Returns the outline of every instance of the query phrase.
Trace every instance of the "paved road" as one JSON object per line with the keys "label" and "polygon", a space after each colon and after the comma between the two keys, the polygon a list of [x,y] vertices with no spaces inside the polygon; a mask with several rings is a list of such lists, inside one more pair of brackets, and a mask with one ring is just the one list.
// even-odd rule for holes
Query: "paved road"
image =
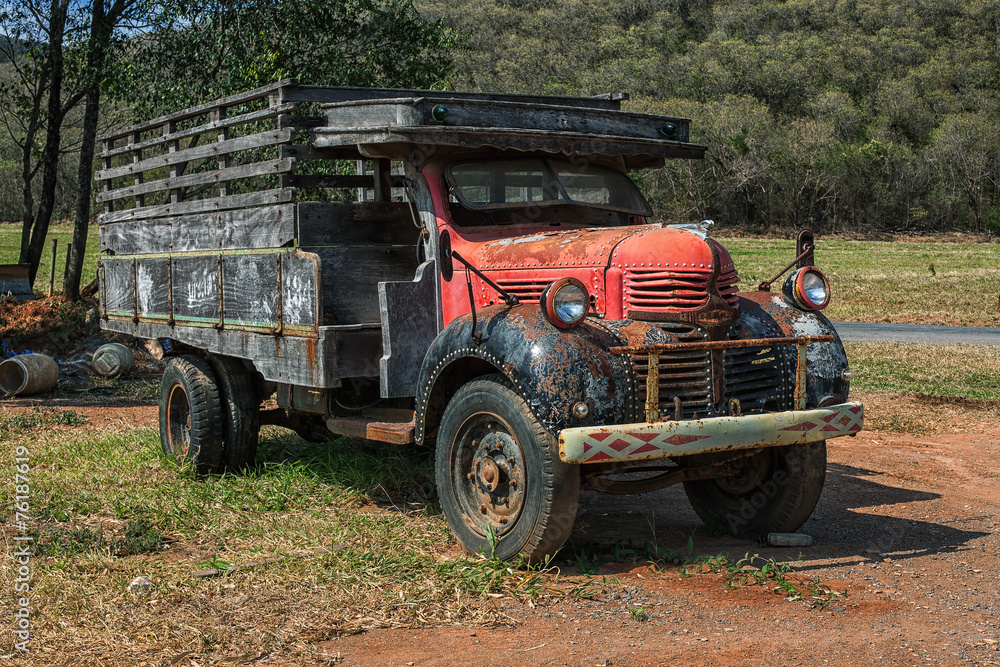
{"label": "paved road", "polygon": [[952,344],[967,344],[1000,346],[1000,328],[893,324],[877,323],[833,322],[843,341],[886,342]]}

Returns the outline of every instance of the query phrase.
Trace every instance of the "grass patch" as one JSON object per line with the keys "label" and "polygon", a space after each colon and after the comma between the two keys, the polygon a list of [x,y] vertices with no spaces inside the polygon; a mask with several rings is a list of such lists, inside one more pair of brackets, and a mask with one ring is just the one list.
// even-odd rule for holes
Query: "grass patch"
{"label": "grass patch", "polygon": [[845,344],[852,369],[857,375],[851,386],[851,398],[865,403],[865,428],[872,430],[917,434],[943,433],[983,428],[983,424],[1000,419],[1000,348],[992,346],[911,344],[850,342]]}
{"label": "grass patch", "polygon": [[[149,428],[109,433],[24,427],[8,432],[10,440],[31,450],[31,529],[34,535],[32,603],[46,611],[33,619],[32,650],[39,664],[61,664],[69,656],[99,655],[110,664],[136,664],[193,651],[204,665],[230,656],[266,653],[301,664],[328,659],[316,643],[339,634],[381,627],[411,627],[459,622],[497,624],[507,620],[489,601],[498,596],[588,595],[587,582],[563,582],[549,563],[529,568],[484,558],[445,557],[458,551],[442,517],[433,510],[433,465],[429,454],[346,439],[324,444],[309,444],[278,429],[265,429],[261,442],[258,468],[246,476],[226,475],[200,479],[175,468],[160,454],[158,434]],[[195,578],[206,563],[227,565],[218,577]],[[14,531],[9,518],[0,517],[0,529],[9,541]],[[128,588],[140,576],[152,585]]]}
{"label": "grass patch", "polygon": [[818,578],[809,579],[795,573],[791,563],[778,561],[773,558],[764,558],[757,554],[751,555],[747,552],[742,558],[734,559],[724,555],[705,557],[688,558],[679,571],[683,575],[688,577],[709,573],[717,573],[721,575],[725,586],[731,590],[757,586],[767,588],[789,601],[803,601],[815,609],[822,609],[838,598],[844,596],[846,592],[833,589]]}
{"label": "grass patch", "polygon": [[[39,295],[47,293],[49,270],[52,256],[51,245],[53,240],[58,241],[55,265],[54,290],[57,294],[63,291],[63,277],[66,264],[68,245],[73,239],[74,225],[69,222],[50,224],[35,283],[35,293]],[[0,264],[12,264],[18,262],[20,250],[22,225],[18,223],[0,223]],[[89,230],[83,270],[81,278],[81,286],[85,285],[96,277],[99,249],[98,226],[93,224]]]}
{"label": "grass patch", "polygon": [[86,417],[71,409],[60,409],[45,406],[41,407],[35,406],[31,411],[13,415],[0,415],[0,442],[4,439],[5,435],[13,435],[14,433],[47,425],[60,425],[77,426],[86,423]]}
{"label": "grass patch", "polygon": [[[998,301],[1000,294],[1000,243],[912,242],[863,241],[821,238],[817,240],[816,263],[830,279],[833,297],[826,314],[833,320],[932,324],[994,326],[1000,324]],[[732,255],[741,276],[741,290],[753,290],[794,258],[795,240],[744,238],[720,238]],[[780,282],[773,289],[780,289]]]}
{"label": "grass patch", "polygon": [[845,344],[852,369],[858,377],[852,382],[852,389],[909,393],[938,398],[954,398],[976,401],[1000,402],[1000,346],[947,345],[851,342]]}

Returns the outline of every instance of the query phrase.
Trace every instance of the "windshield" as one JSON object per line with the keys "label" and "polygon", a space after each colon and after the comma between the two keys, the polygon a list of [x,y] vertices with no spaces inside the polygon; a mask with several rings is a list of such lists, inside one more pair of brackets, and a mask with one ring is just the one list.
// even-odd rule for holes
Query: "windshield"
{"label": "windshield", "polygon": [[604,209],[645,216],[652,214],[649,206],[632,181],[624,174],[592,164],[574,165],[566,160],[517,159],[483,162],[467,162],[450,165],[445,172],[457,200],[466,208],[491,210],[543,206],[575,205]]}

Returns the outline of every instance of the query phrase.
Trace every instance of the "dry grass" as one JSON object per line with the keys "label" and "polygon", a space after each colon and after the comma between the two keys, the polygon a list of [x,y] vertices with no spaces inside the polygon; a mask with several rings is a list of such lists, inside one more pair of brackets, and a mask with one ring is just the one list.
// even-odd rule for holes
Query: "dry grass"
{"label": "dry grass", "polygon": [[[46,542],[48,555],[32,558],[32,659],[36,665],[164,665],[188,650],[202,665],[267,654],[301,664],[326,660],[316,642],[336,635],[380,627],[414,627],[455,623],[498,624],[508,621],[491,596],[547,594],[556,575],[521,572],[489,559],[460,557],[443,519],[434,510],[427,460],[404,452],[344,439],[333,445],[311,445],[272,429],[262,440],[263,465],[251,475],[196,479],[161,459],[157,434],[151,430],[6,421],[0,433],[5,446],[25,445],[31,452],[31,516],[37,544]],[[166,545],[136,555],[120,556],[106,547],[138,520],[150,521]],[[208,567],[260,563],[216,577],[196,578],[191,575]],[[13,553],[14,527],[5,516],[1,525],[6,555]],[[153,582],[148,592],[133,592],[128,586],[138,576]],[[22,664],[6,642],[0,664]],[[12,591],[13,568],[4,567],[2,587]],[[320,547],[335,547],[325,554],[296,557]]]}
{"label": "dry grass", "polygon": [[858,376],[852,384],[852,398],[858,398],[866,404],[866,428],[899,432],[922,433],[960,432],[972,430],[994,430],[1000,415],[1000,347],[987,346],[879,343],[846,343],[851,368]]}

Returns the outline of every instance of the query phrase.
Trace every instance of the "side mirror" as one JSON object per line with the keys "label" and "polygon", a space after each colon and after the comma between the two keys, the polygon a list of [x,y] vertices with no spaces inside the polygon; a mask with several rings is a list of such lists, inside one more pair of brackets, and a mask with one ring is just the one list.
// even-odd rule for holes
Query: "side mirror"
{"label": "side mirror", "polygon": [[440,235],[439,239],[440,269],[442,277],[447,283],[453,278],[454,271],[450,239],[450,235],[447,230],[443,230]]}

